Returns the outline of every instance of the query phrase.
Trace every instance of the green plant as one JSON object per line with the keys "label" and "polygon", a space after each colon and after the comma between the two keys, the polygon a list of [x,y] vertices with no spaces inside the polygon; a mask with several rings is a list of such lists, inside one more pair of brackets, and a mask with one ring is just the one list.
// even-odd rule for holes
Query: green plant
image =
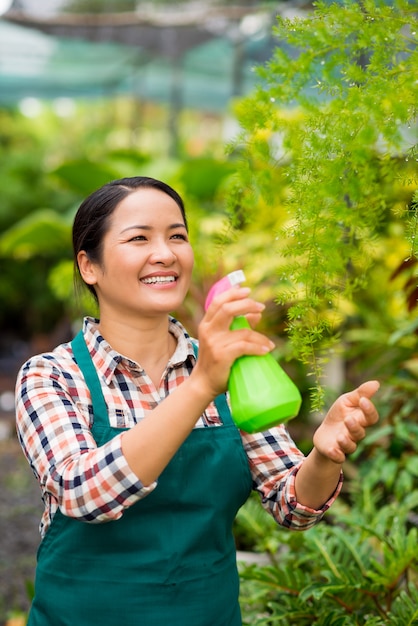
{"label": "green plant", "polygon": [[325,624],[355,625],[414,624],[418,618],[417,602],[418,598],[417,579],[418,556],[416,528],[406,531],[404,524],[398,523],[397,528],[391,530],[390,536],[378,535],[373,526],[360,527],[354,524],[343,528],[321,525],[286,543],[278,557],[279,564],[274,566],[248,566],[242,570],[243,588],[249,590],[249,596],[242,596],[242,603],[246,624],[269,626],[273,624],[300,625]]}
{"label": "green plant", "polygon": [[345,490],[321,524],[305,533],[288,533],[263,520],[253,497],[238,515],[236,531],[238,545],[268,554],[271,562],[269,566],[242,565],[242,604],[245,624],[258,625],[409,625],[418,623],[417,466],[417,273],[417,157],[415,139],[410,129],[416,122],[417,85],[414,78],[418,69],[416,8],[407,2],[362,1],[336,4],[316,3],[314,13],[305,19],[279,20],[275,32],[278,44],[272,59],[260,72],[264,82],[257,92],[238,104],[237,113],[243,130],[231,147],[238,160],[238,170],[228,203],[237,238],[245,238],[255,222],[259,205],[264,202],[277,217],[274,266],[278,274],[274,287],[278,303],[287,310],[287,325],[294,356],[306,363],[315,379],[312,408],[324,406],[323,372],[331,347],[343,353],[346,386],[364,379],[364,372],[383,381],[378,400],[381,422],[345,465]]}
{"label": "green plant", "polygon": [[[347,464],[348,486],[320,524],[304,533],[294,533],[275,527],[274,522],[263,520],[254,498],[250,499],[238,514],[236,536],[247,547],[264,552],[271,558],[268,566],[241,565],[242,584],[241,597],[245,623],[253,626],[331,624],[356,626],[393,624],[408,626],[418,622],[418,535],[416,512],[418,508],[417,476],[418,426],[398,420],[394,425],[386,424],[379,426]],[[395,440],[402,442],[402,446],[392,446]]]}
{"label": "green plant", "polygon": [[[397,224],[398,263],[405,257],[415,258],[417,253],[416,225],[417,221],[416,201],[418,148],[411,128],[416,124],[418,93],[416,78],[418,67],[417,41],[418,29],[415,3],[397,0],[390,4],[377,0],[343,1],[337,5],[316,1],[313,13],[298,19],[279,19],[275,32],[277,46],[270,61],[259,70],[263,83],[257,91],[236,106],[242,132],[230,148],[239,156],[237,177],[231,192],[229,207],[236,230],[244,231],[256,214],[260,198],[270,204],[272,212],[281,212],[283,224],[277,229],[276,253],[281,259],[276,285],[277,302],[288,307],[288,331],[295,356],[308,365],[316,383],[313,396],[313,408],[321,408],[324,399],[321,378],[330,347],[343,337],[345,320],[356,305],[356,297],[368,288],[376,270],[384,265],[388,239],[394,236],[390,225]],[[282,207],[276,204],[277,187],[286,201]]]}

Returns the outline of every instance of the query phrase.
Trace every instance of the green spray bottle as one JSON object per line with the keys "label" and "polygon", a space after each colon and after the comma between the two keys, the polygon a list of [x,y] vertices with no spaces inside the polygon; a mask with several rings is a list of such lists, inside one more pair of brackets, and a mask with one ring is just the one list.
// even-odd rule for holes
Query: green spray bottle
{"label": "green spray bottle", "polygon": [[[232,365],[228,382],[228,389],[232,416],[238,428],[249,433],[260,432],[280,423],[284,423],[297,415],[301,404],[301,396],[299,390],[270,353],[261,356],[247,355],[238,358]],[[231,273],[213,285],[208,294],[205,305],[206,310],[215,296],[245,281],[245,276],[243,270],[238,270]],[[251,327],[244,316],[236,316],[231,325],[232,330]]]}

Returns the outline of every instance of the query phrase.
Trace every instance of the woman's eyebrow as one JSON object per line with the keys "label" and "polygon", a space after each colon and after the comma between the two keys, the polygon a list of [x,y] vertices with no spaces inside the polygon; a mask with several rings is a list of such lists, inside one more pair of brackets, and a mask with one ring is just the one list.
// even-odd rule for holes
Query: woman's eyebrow
{"label": "woman's eyebrow", "polygon": [[[148,231],[153,230],[153,227],[148,225],[143,225],[137,224],[139,225],[135,225],[129,226],[125,228],[121,231],[123,233],[130,230],[146,230]],[[174,223],[168,226],[168,230],[173,230],[179,228],[183,228],[185,229],[186,227],[184,223]]]}

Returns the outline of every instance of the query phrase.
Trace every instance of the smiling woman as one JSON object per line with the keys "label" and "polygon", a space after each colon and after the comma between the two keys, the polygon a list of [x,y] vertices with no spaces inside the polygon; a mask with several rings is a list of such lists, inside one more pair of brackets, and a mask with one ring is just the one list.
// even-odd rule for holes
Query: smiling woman
{"label": "smiling woman", "polygon": [[[128,340],[123,332],[116,337],[114,319],[118,319],[118,327],[129,325],[133,333],[142,333],[141,320],[152,320],[153,327],[159,321],[166,330],[167,324],[167,314],[179,307],[183,301],[189,287],[193,265],[193,253],[188,238],[187,228],[184,217],[184,210],[178,200],[157,188],[141,186],[132,190],[120,200],[107,221],[106,232],[99,245],[97,237],[91,249],[82,238],[75,241],[76,256],[79,271],[83,281],[93,289],[99,304],[100,312],[99,330],[111,345],[134,361],[151,366],[148,360],[152,353],[145,356],[141,342],[132,341],[132,333]],[[159,380],[164,367],[156,375]],[[148,179],[141,179],[143,183],[149,184]],[[167,351],[164,355],[166,359],[170,356]]]}
{"label": "smiling woman", "polygon": [[[369,425],[378,419],[370,398],[379,386],[373,380],[337,400],[316,433],[313,450],[305,459],[282,424],[262,433],[249,434],[238,430],[232,420],[225,390],[233,361],[245,355],[263,355],[274,347],[270,340],[253,329],[265,307],[251,298],[249,289],[236,287],[215,297],[199,325],[198,343],[169,312],[179,308],[189,287],[194,262],[183,201],[171,187],[152,178],[136,177],[113,181],[92,194],[80,205],[73,226],[73,244],[77,275],[97,299],[101,319],[85,318],[83,329],[71,342],[58,346],[53,352],[32,357],[20,370],[16,387],[17,427],[22,448],[40,484],[44,506],[34,596],[28,626],[92,625],[117,626],[122,622],[128,626],[240,626],[239,583],[232,526],[236,514],[253,489],[260,494],[264,508],[283,526],[301,530],[318,523],[341,489],[341,466],[346,454],[353,451]],[[238,315],[246,315],[252,326],[231,331],[231,322]]]}

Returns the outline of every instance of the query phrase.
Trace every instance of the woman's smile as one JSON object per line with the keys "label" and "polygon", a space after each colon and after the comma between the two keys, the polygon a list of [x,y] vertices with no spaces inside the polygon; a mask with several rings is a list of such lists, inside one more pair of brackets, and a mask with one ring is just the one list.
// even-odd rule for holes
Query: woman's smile
{"label": "woman's smile", "polygon": [[169,274],[159,273],[157,274],[148,276],[140,278],[140,282],[147,285],[161,287],[172,286],[177,280],[177,276],[172,273]]}

